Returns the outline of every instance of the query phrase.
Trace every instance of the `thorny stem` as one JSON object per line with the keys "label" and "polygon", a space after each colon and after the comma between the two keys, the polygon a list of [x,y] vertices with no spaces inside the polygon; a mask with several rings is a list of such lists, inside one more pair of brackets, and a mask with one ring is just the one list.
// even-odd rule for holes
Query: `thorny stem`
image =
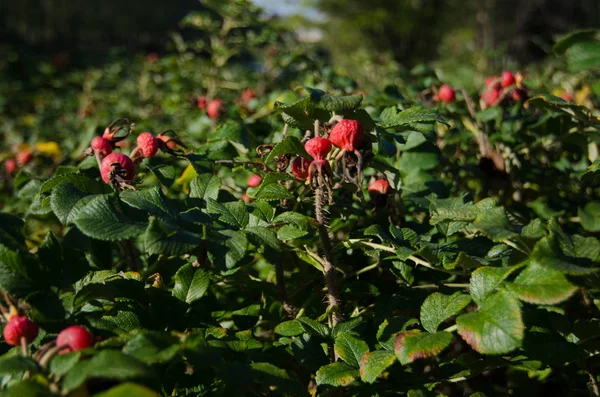
{"label": "thorny stem", "polygon": [[332,327],[339,323],[342,319],[339,312],[340,304],[339,294],[336,277],[336,271],[333,263],[332,244],[327,231],[323,212],[324,196],[324,191],[322,187],[318,187],[315,191],[315,211],[316,219],[319,224],[319,237],[323,254],[323,267],[327,289],[327,296],[328,306],[327,310],[330,315],[330,326]]}

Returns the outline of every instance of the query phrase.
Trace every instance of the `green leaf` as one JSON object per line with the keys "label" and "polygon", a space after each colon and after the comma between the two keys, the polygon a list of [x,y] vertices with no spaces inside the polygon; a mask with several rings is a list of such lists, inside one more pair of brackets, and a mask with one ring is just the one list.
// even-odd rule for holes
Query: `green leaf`
{"label": "green leaf", "polygon": [[598,119],[594,117],[590,110],[584,106],[575,104],[571,102],[567,102],[562,99],[548,94],[540,95],[530,98],[527,102],[527,104],[535,108],[559,113],[583,122],[590,123],[598,123]]}
{"label": "green leaf", "polygon": [[406,126],[417,123],[430,123],[439,122],[448,125],[444,119],[439,114],[435,109],[426,109],[420,106],[416,106],[400,112],[399,113],[396,107],[391,107],[384,109],[380,115],[378,124],[385,129],[392,129]]}
{"label": "green leaf", "polygon": [[167,187],[172,186],[175,181],[177,177],[176,170],[174,166],[168,165],[164,165],[151,166],[147,166],[151,171],[158,179],[160,183]]}
{"label": "green leaf", "polygon": [[153,187],[149,189],[130,191],[132,190],[124,191],[120,194],[120,199],[132,207],[146,212],[150,215],[175,221],[177,220],[177,210],[173,201],[165,196],[164,195],[159,187]]}
{"label": "green leaf", "polygon": [[577,73],[588,70],[600,68],[600,41],[595,41],[593,42],[582,42],[572,45],[567,51],[567,63],[569,71],[573,73]]}
{"label": "green leaf", "polygon": [[32,288],[32,284],[30,274],[33,272],[25,256],[11,250],[0,244],[0,288],[10,293],[18,295],[26,293]]}
{"label": "green leaf", "polygon": [[524,270],[519,274],[513,283],[507,283],[507,288],[518,298],[523,301],[534,304],[550,305],[557,304],[567,299],[576,292],[577,287],[571,284],[561,272],[543,267],[536,263],[532,263]]}
{"label": "green leaf", "polygon": [[213,262],[230,269],[236,266],[239,261],[244,257],[248,248],[248,240],[243,232],[231,230],[222,230],[217,233],[212,235],[211,243],[207,245],[209,255],[209,259]]}
{"label": "green leaf", "polygon": [[110,241],[122,240],[134,237],[143,234],[147,226],[147,223],[136,221],[127,216],[122,210],[118,208],[112,195],[97,195],[87,203],[79,212],[74,220],[75,225],[86,235],[99,240]]}
{"label": "green leaf", "polygon": [[585,208],[578,208],[578,216],[582,225],[584,229],[590,232],[596,232],[600,231],[600,202],[596,201],[586,203]]}
{"label": "green leaf", "polygon": [[182,255],[190,252],[202,243],[202,238],[198,235],[184,230],[176,223],[167,221],[154,217],[150,217],[148,226],[144,235],[144,246],[146,251],[149,255],[160,254],[169,256]]}
{"label": "green leaf", "polygon": [[151,373],[144,365],[134,358],[116,350],[103,350],[90,359],[85,361],[81,361],[70,370],[65,376],[63,383],[63,387],[69,390],[75,389],[88,379],[93,378],[116,380],[124,380],[140,378],[147,378],[151,377]]}
{"label": "green leaf", "polygon": [[304,326],[299,322],[295,320],[291,320],[280,323],[274,328],[274,332],[280,335],[288,337],[295,336],[299,335],[305,332]]}
{"label": "green leaf", "polygon": [[344,333],[335,338],[334,349],[335,353],[345,362],[355,368],[359,368],[361,359],[369,350],[367,343],[348,333]]}
{"label": "green leaf", "polygon": [[504,268],[490,267],[480,267],[471,274],[470,285],[470,294],[474,301],[480,306],[485,299],[485,298],[497,289],[504,279],[508,277],[513,272],[519,268],[517,267]]}
{"label": "green leaf", "polygon": [[310,102],[317,108],[333,112],[338,112],[346,110],[352,110],[357,108],[361,104],[363,97],[361,94],[346,96],[336,96],[328,94],[321,90],[307,87],[305,91],[309,94]]}
{"label": "green leaf", "polygon": [[208,199],[217,200],[219,194],[219,190],[222,185],[222,180],[218,177],[214,175],[210,174],[202,174],[197,177],[191,181],[190,186],[190,198],[198,198],[203,200],[208,201]]}
{"label": "green leaf", "polygon": [[283,173],[275,173],[274,172],[266,174],[260,186],[255,188],[248,188],[246,192],[249,197],[256,199],[270,201],[289,199],[295,198],[295,195],[278,182],[282,180],[293,180],[294,178],[287,174]]}
{"label": "green leaf", "polygon": [[500,207],[492,208],[479,214],[473,223],[473,227],[495,242],[501,242],[518,235],[514,230],[507,217],[504,208]]}
{"label": "green leaf", "polygon": [[317,334],[325,338],[329,337],[329,328],[325,325],[306,317],[299,317],[295,320],[301,323],[306,332],[310,334]]}
{"label": "green leaf", "polygon": [[524,329],[519,302],[506,291],[499,291],[487,297],[482,303],[479,311],[462,315],[457,318],[458,334],[477,351],[483,354],[502,354],[507,353],[521,346],[524,335]]}
{"label": "green leaf", "polygon": [[230,202],[222,204],[211,198],[207,199],[207,213],[218,215],[218,220],[229,225],[242,229],[249,223],[249,214],[245,204],[242,201]]}
{"label": "green leaf", "polygon": [[93,395],[96,397],[160,397],[160,394],[144,386],[128,382],[126,382],[101,393]]}
{"label": "green leaf", "polygon": [[26,249],[24,230],[24,221],[19,217],[9,214],[0,212],[0,242],[5,246],[13,250]]}
{"label": "green leaf", "polygon": [[546,236],[539,240],[534,247],[531,256],[531,261],[543,267],[569,274],[576,275],[581,275],[590,274],[598,271],[598,268],[584,267],[575,264],[585,262],[580,259],[568,257],[562,254],[558,249],[556,239],[551,236]]}
{"label": "green leaf", "polygon": [[562,55],[572,46],[578,43],[588,42],[600,37],[600,31],[596,29],[587,29],[585,30],[580,30],[572,32],[561,37],[555,43],[553,48],[554,52],[558,55]]}
{"label": "green leaf", "polygon": [[67,225],[73,223],[79,213],[85,206],[85,205],[96,197],[95,195],[91,195],[78,189],[73,184],[62,182],[55,186],[50,197],[50,205],[54,213],[63,225]]}
{"label": "green leaf", "polygon": [[471,302],[471,298],[467,295],[457,292],[450,296],[435,292],[428,296],[423,303],[421,307],[420,317],[423,328],[432,333],[436,332],[439,325],[449,317],[457,314]]}
{"label": "green leaf", "polygon": [[385,350],[378,350],[365,354],[362,359],[360,365],[360,375],[362,380],[367,383],[374,383],[379,376],[390,366],[396,362],[396,355],[392,352]]}
{"label": "green leaf", "polygon": [[72,185],[82,192],[93,194],[101,194],[110,192],[111,190],[109,186],[105,184],[79,173],[68,173],[66,174],[62,174],[46,181],[40,188],[40,194],[48,192],[61,183],[67,183]]}
{"label": "green leaf", "polygon": [[51,373],[57,376],[63,376],[73,368],[79,361],[81,357],[81,352],[77,351],[78,352],[67,353],[58,355],[54,357],[50,363],[49,369]]}
{"label": "green leaf", "polygon": [[11,385],[7,390],[2,393],[2,397],[56,397],[56,394],[52,393],[48,388],[40,383],[36,380],[32,379],[27,379]]}
{"label": "green leaf", "polygon": [[190,264],[186,264],[178,270],[174,277],[175,284],[172,293],[177,298],[188,303],[191,303],[201,298],[206,292],[210,284],[210,276],[203,268],[195,268]]}
{"label": "green leaf", "polygon": [[286,154],[290,154],[300,156],[309,159],[311,158],[305,150],[304,146],[298,138],[294,136],[289,135],[284,138],[284,140],[275,145],[269,154],[265,162],[269,163],[274,160],[276,156],[278,156]]}
{"label": "green leaf", "polygon": [[317,385],[330,385],[336,387],[342,387],[350,384],[357,380],[360,375],[358,369],[341,362],[337,362],[321,367],[316,373],[316,381]]}
{"label": "green leaf", "polygon": [[401,364],[405,365],[419,359],[426,358],[435,357],[451,343],[453,339],[453,335],[449,332],[444,331],[433,333],[425,333],[410,331],[408,332],[401,332],[396,335],[395,346],[395,352]]}
{"label": "green leaf", "polygon": [[250,227],[245,229],[246,232],[252,236],[255,236],[259,242],[268,246],[277,251],[282,251],[282,245],[276,234],[274,230],[270,228],[259,226],[254,227]]}
{"label": "green leaf", "polygon": [[21,375],[28,371],[33,374],[39,372],[40,368],[38,364],[34,359],[17,355],[15,356],[2,357],[0,360],[0,375]]}
{"label": "green leaf", "polygon": [[131,356],[147,364],[164,363],[168,363],[179,353],[180,349],[179,338],[164,333],[145,331],[134,331],[134,336],[126,344],[122,349],[123,353]]}

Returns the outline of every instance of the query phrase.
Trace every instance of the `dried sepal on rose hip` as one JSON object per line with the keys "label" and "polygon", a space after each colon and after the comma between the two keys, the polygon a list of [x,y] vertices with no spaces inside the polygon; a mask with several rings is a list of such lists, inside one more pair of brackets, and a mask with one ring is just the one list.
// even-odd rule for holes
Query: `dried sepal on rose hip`
{"label": "dried sepal on rose hip", "polygon": [[[363,157],[358,149],[363,143],[365,139],[364,129],[357,120],[343,119],[336,124],[332,129],[329,136],[329,140],[337,147],[341,149],[335,160],[335,169],[337,174],[339,170],[339,164],[341,160],[343,174],[346,179],[352,182],[357,183],[362,180]],[[349,161],[353,163],[355,170],[356,178],[352,176],[347,164]]]}
{"label": "dried sepal on rose hip", "polygon": [[168,130],[163,132],[162,132],[157,136],[157,140],[158,148],[162,151],[169,154],[174,155],[180,155],[185,152],[180,148],[186,149],[187,147],[179,137],[173,130]]}
{"label": "dried sepal on rose hip", "polygon": [[120,118],[113,121],[104,131],[102,137],[110,141],[113,146],[117,143],[125,139],[130,135],[132,131],[135,126],[135,123],[131,123],[128,119],[124,118]]}
{"label": "dried sepal on rose hip", "polygon": [[135,166],[132,160],[127,156],[118,152],[113,152],[104,158],[102,161],[100,170],[103,181],[108,184],[112,184],[116,187],[121,189],[124,188],[133,188],[128,182],[134,178],[135,174]]}
{"label": "dried sepal on rose hip", "polygon": [[311,161],[301,156],[297,156],[292,162],[291,166],[291,170],[294,176],[299,180],[305,180],[308,176],[309,171],[309,167],[311,163]]}
{"label": "dried sepal on rose hip", "polygon": [[92,334],[85,328],[80,326],[74,325],[62,330],[57,337],[56,342],[56,346],[60,349],[59,354],[78,351],[79,350],[91,347],[94,345],[94,339]]}

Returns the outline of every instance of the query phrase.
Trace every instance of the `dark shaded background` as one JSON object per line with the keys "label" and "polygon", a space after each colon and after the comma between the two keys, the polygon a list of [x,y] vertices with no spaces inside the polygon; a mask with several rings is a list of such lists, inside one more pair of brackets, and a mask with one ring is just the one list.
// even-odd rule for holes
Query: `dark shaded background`
{"label": "dark shaded background", "polygon": [[[326,15],[328,20],[320,26],[324,32],[325,43],[334,53],[343,54],[361,47],[376,51],[388,51],[397,62],[408,64],[435,59],[440,56],[440,47],[443,54],[463,50],[468,42],[469,50],[484,51],[499,49],[521,64],[544,59],[554,37],[574,29],[600,26],[600,0],[338,0],[315,0],[314,5]],[[169,40],[168,32],[179,28],[177,24],[188,11],[202,9],[198,0],[0,0],[0,43],[25,45],[48,50],[84,48],[100,51],[116,46],[148,50],[161,49]]]}

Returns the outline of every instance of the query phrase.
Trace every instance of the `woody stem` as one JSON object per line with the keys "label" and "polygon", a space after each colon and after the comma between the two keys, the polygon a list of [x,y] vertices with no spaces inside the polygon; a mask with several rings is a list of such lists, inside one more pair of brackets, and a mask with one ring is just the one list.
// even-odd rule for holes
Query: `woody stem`
{"label": "woody stem", "polygon": [[339,312],[340,304],[339,292],[337,283],[336,270],[333,261],[332,248],[332,244],[326,228],[323,205],[324,205],[324,191],[322,187],[318,187],[315,191],[315,215],[319,226],[318,230],[319,234],[320,244],[323,251],[323,267],[327,290],[328,311],[330,318],[330,326],[334,326],[342,320],[341,316]]}

